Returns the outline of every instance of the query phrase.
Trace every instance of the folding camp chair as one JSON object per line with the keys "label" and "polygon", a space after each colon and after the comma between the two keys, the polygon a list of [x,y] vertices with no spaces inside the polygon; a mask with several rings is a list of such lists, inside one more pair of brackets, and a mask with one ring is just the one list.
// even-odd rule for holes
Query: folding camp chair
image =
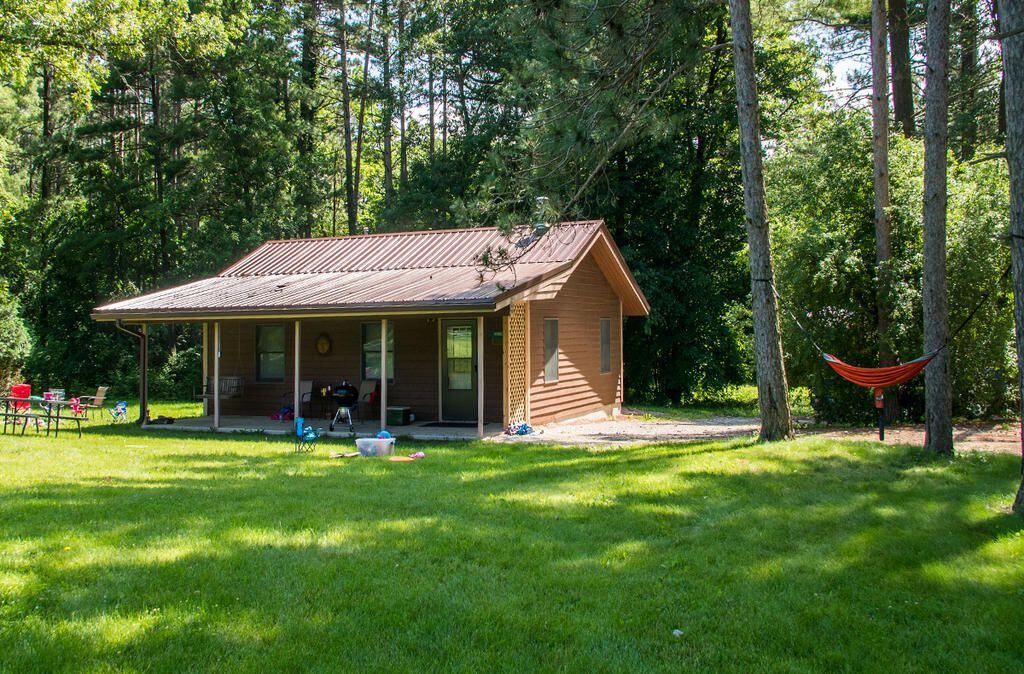
{"label": "folding camp chair", "polygon": [[126,401],[118,401],[113,408],[108,409],[114,423],[127,423],[128,419],[128,405]]}
{"label": "folding camp chair", "polygon": [[304,426],[304,419],[298,416],[295,420],[295,452],[313,452],[323,430],[319,428],[314,429],[310,426]]}

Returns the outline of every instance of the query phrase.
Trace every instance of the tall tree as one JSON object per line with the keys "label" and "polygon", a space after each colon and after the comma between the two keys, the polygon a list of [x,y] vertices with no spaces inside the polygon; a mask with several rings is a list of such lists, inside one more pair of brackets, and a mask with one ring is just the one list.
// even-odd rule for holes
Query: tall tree
{"label": "tall tree", "polygon": [[979,61],[979,20],[977,8],[977,0],[961,0],[957,10],[959,66],[957,75],[959,100],[959,118],[957,122],[958,133],[955,143],[957,156],[963,161],[973,158],[978,142],[978,119],[976,107],[980,82],[978,69]]}
{"label": "tall tree", "polygon": [[384,199],[386,207],[392,205],[394,193],[392,140],[393,136],[393,120],[394,114],[391,66],[391,22],[389,12],[389,0],[381,0],[380,28],[382,41],[380,58],[381,62],[382,99],[381,108],[381,121],[383,141],[383,167]]}
{"label": "tall tree", "polygon": [[[1006,145],[1010,176],[1010,222],[1018,378],[1022,419],[1024,416],[1024,4],[1018,0],[999,0],[1001,40],[1004,77],[1006,91]],[[1022,478],[1013,505],[1014,512],[1024,514],[1024,432],[1022,432]]]}
{"label": "tall tree", "polygon": [[53,66],[47,62],[43,62],[41,69],[41,84],[40,88],[42,157],[40,172],[40,197],[44,202],[50,197],[52,188],[52,168],[50,157],[52,151],[51,144],[54,130],[53,121]]}
{"label": "tall tree", "polygon": [[399,0],[397,34],[397,46],[399,128],[399,186],[404,189],[408,181],[408,153],[407,130],[407,82],[406,61],[410,43],[410,39],[406,29],[408,8],[406,0]]}
{"label": "tall tree", "polygon": [[911,137],[915,132],[910,30],[907,0],[890,0],[888,9],[889,23],[889,33],[892,69],[892,86],[894,119],[904,136]]}
{"label": "tall tree", "polygon": [[370,63],[370,56],[373,49],[373,40],[372,36],[374,19],[373,2],[370,0],[367,5],[366,36],[364,46],[362,77],[356,135],[356,144],[354,174],[353,205],[355,216],[355,225],[350,224],[350,234],[357,234],[358,224],[358,215],[360,199],[365,131],[365,116],[370,87],[369,69]]}
{"label": "tall tree", "polygon": [[355,175],[353,146],[350,83],[348,64],[348,26],[347,9],[345,0],[339,0],[338,35],[340,54],[341,94],[341,123],[343,134],[344,156],[344,186],[346,202],[346,208],[347,230],[350,235],[357,233],[358,225],[358,209],[356,201]]}
{"label": "tall tree", "polygon": [[297,145],[302,175],[302,184],[299,189],[299,202],[302,234],[307,237],[311,237],[316,217],[315,208],[315,190],[316,172],[313,166],[313,156],[315,149],[316,105],[314,97],[317,87],[319,75],[319,44],[320,0],[304,0],[301,24],[301,50],[300,65],[302,88],[300,103],[300,126]]}
{"label": "tall tree", "polygon": [[761,421],[760,440],[771,441],[791,437],[793,432],[776,299],[774,293],[774,274],[764,182],[759,109],[754,58],[750,2],[746,0],[729,0],[738,114],[745,218],[748,242],[754,329],[754,343],[756,374]]}
{"label": "tall tree", "polygon": [[925,156],[923,222],[923,327],[925,352],[937,354],[925,370],[926,410],[926,447],[933,452],[948,455],[953,453],[952,422],[952,401],[950,377],[949,330],[946,235],[947,213],[948,85],[950,0],[929,0],[927,12],[927,46],[925,104]]}
{"label": "tall tree", "polygon": [[[889,335],[891,316],[888,287],[891,275],[889,269],[892,252],[891,237],[889,166],[888,148],[889,142],[889,109],[887,57],[886,41],[887,33],[885,0],[872,0],[871,8],[870,55],[872,74],[872,137],[875,243],[876,304],[879,362],[883,365],[893,365],[894,361]],[[888,396],[885,401],[885,412],[888,420],[893,421],[896,415],[896,396]]]}

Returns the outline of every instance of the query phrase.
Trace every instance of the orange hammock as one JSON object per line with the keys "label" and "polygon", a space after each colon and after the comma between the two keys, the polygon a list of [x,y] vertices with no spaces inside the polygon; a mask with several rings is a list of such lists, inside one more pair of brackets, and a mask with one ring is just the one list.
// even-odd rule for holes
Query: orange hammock
{"label": "orange hammock", "polygon": [[921,371],[935,356],[938,352],[933,352],[903,364],[885,367],[872,368],[853,366],[827,353],[822,354],[825,361],[835,372],[848,381],[861,386],[874,389],[883,389],[903,383],[917,376]]}
{"label": "orange hammock", "polygon": [[884,388],[899,385],[917,376],[937,354],[938,350],[908,362],[894,366],[874,368],[859,367],[848,364],[829,354],[822,352],[823,359],[835,372],[848,381],[858,385],[873,389],[875,404],[878,411],[878,423],[879,439],[884,441],[885,420],[884,409]]}

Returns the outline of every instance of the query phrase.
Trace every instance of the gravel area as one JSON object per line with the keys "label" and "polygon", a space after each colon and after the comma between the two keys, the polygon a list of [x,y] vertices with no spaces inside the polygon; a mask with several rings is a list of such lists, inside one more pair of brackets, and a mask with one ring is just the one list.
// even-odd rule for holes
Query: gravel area
{"label": "gravel area", "polygon": [[[757,418],[721,416],[688,420],[628,411],[614,420],[581,420],[552,424],[539,428],[536,434],[528,436],[498,436],[491,439],[497,442],[524,442],[595,446],[621,446],[752,437],[758,432],[759,422]],[[1007,422],[985,422],[959,425],[954,428],[954,442],[957,450],[1020,453],[1020,425]],[[873,428],[804,428],[797,431],[798,436],[821,436],[839,439],[873,441],[877,439],[877,430]],[[920,445],[924,442],[924,429],[922,425],[892,427],[886,430],[886,443]]]}
{"label": "gravel area", "polygon": [[500,436],[494,441],[505,442],[529,442],[597,446],[618,446],[732,438],[756,434],[759,424],[757,419],[740,417],[712,417],[696,420],[684,420],[660,417],[647,414],[632,414],[626,413],[613,420],[581,420],[547,425],[538,429],[538,433],[528,436]]}

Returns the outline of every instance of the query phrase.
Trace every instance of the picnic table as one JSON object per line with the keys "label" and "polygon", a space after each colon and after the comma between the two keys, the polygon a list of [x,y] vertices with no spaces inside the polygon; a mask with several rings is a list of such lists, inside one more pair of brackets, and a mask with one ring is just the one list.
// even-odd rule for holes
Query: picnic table
{"label": "picnic table", "polygon": [[8,426],[12,426],[12,434],[16,432],[17,428],[20,422],[23,436],[29,421],[33,421],[38,429],[39,424],[45,422],[47,438],[52,426],[55,438],[59,436],[60,425],[61,421],[77,423],[78,437],[82,436],[81,427],[82,417],[64,413],[66,408],[71,407],[73,403],[69,400],[46,399],[39,396],[18,397],[12,396],[0,396],[0,404],[2,404],[3,431],[5,435]]}

